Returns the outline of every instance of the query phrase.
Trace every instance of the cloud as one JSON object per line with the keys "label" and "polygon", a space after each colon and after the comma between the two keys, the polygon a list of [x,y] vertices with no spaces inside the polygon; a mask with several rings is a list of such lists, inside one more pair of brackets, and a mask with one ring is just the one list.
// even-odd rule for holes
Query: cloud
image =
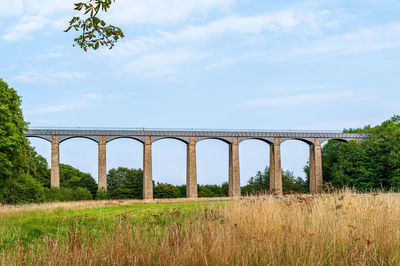
{"label": "cloud", "polygon": [[80,98],[75,98],[70,100],[66,103],[64,103],[53,105],[49,105],[41,107],[32,108],[24,110],[24,114],[28,116],[36,115],[40,115],[44,114],[61,112],[70,111],[86,108],[94,106],[95,103],[101,101],[105,98],[103,96],[99,94],[92,93],[90,94],[85,94],[79,97]]}
{"label": "cloud", "polygon": [[2,37],[3,40],[10,41],[16,41],[30,39],[31,37],[31,33],[35,31],[43,29],[49,22],[50,21],[46,18],[40,15],[32,16],[24,15],[19,21],[16,25],[7,29],[5,34]]}
{"label": "cloud", "polygon": [[[200,14],[215,8],[223,9],[228,7],[232,4],[234,0],[187,0],[183,1],[171,0],[148,0],[144,1],[120,0],[112,4],[110,10],[106,13],[100,15],[100,17],[105,17],[107,22],[128,25],[126,24],[147,23],[147,24],[156,23],[176,22],[186,19],[194,14]],[[0,5],[0,16],[9,16],[24,15],[15,25],[8,28],[5,34],[2,35],[2,39],[8,41],[19,41],[33,38],[31,33],[44,29],[53,29],[58,31],[65,29],[71,17],[77,12],[73,10],[76,0],[1,0]]]}
{"label": "cloud", "polygon": [[29,72],[24,72],[18,75],[11,78],[13,80],[23,83],[29,83],[40,82],[53,83],[60,80],[81,79],[87,76],[87,73],[77,72],[69,72],[65,71],[57,72],[53,72],[47,73],[43,72],[27,71]]}
{"label": "cloud", "polygon": [[293,58],[308,56],[318,56],[322,54],[335,56],[340,55],[356,54],[365,52],[376,51],[398,47],[400,46],[400,22],[383,25],[380,25],[367,28],[363,28],[351,33],[343,34],[330,37],[317,41],[309,47],[303,48],[295,49],[276,59],[278,60],[289,60]]}
{"label": "cloud", "polygon": [[110,9],[107,15],[111,22],[121,24],[154,24],[177,22],[185,20],[194,15],[202,14],[206,13],[209,9],[215,9],[226,10],[236,1],[232,0],[186,0],[182,1],[172,0],[119,0],[114,3]]}
{"label": "cloud", "polygon": [[322,11],[308,11],[293,9],[288,9],[259,15],[247,16],[227,16],[210,22],[204,25],[190,25],[182,28],[175,32],[171,32],[158,30],[154,33],[147,36],[141,36],[132,40],[125,40],[112,50],[102,54],[114,57],[121,57],[132,56],[171,44],[182,44],[203,42],[229,34],[242,34],[256,36],[268,32],[279,34],[283,34],[288,31],[301,28],[314,29],[327,27],[331,27],[329,16],[332,14]]}
{"label": "cloud", "polygon": [[1,1],[0,2],[0,17],[5,16],[13,16],[21,14],[23,10],[23,1],[21,0],[3,0]]}
{"label": "cloud", "polygon": [[327,101],[341,99],[353,96],[356,94],[351,91],[337,91],[335,92],[329,92],[301,94],[285,96],[258,99],[250,100],[243,102],[235,106],[237,108],[251,108],[274,107],[287,107],[300,106],[312,103],[322,102]]}
{"label": "cloud", "polygon": [[195,53],[191,51],[183,50],[181,51],[172,51],[157,53],[152,53],[146,54],[132,61],[128,62],[125,66],[125,71],[129,72],[141,77],[145,77],[149,78],[163,76],[172,76],[177,74],[181,65],[190,61],[197,60],[203,58],[208,55],[205,54]]}

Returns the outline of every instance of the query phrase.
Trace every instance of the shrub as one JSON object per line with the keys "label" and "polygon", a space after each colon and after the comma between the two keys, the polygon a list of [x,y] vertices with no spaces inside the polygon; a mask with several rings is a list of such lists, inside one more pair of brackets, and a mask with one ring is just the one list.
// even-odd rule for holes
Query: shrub
{"label": "shrub", "polygon": [[2,203],[10,204],[25,203],[30,203],[34,202],[38,203],[46,201],[46,197],[44,189],[33,177],[27,174],[24,174],[18,178],[14,178],[6,180],[0,195]]}
{"label": "shrub", "polygon": [[90,200],[92,199],[92,195],[88,189],[83,187],[77,187],[73,192],[73,196],[74,200]]}
{"label": "shrub", "polygon": [[102,188],[98,190],[96,194],[96,199],[99,200],[103,200],[108,198],[107,191],[103,188]]}
{"label": "shrub", "polygon": [[153,190],[154,198],[178,198],[180,194],[180,192],[178,188],[173,185],[169,184],[159,183],[157,183]]}

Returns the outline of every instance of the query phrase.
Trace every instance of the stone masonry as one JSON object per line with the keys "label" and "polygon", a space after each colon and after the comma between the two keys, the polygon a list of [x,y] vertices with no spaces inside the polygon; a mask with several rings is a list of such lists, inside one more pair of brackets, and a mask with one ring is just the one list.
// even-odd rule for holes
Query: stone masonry
{"label": "stone masonry", "polygon": [[229,146],[229,196],[234,197],[239,197],[240,195],[240,178],[239,157],[239,148],[238,139],[237,137],[233,137],[233,141],[232,142]]}
{"label": "stone masonry", "polygon": [[151,137],[146,135],[145,140],[144,146],[143,161],[143,199],[153,199],[153,189],[152,168],[152,148]]}
{"label": "stone masonry", "polygon": [[186,193],[186,197],[189,198],[197,198],[197,181],[196,160],[196,142],[195,137],[190,137],[189,142],[187,145],[187,168]]}
{"label": "stone masonry", "polygon": [[54,135],[52,136],[51,149],[51,187],[60,187],[60,183],[59,164],[59,145],[58,136]]}
{"label": "stone masonry", "polygon": [[100,140],[98,144],[98,188],[107,190],[107,177],[106,158],[106,141],[105,136],[100,136]]}

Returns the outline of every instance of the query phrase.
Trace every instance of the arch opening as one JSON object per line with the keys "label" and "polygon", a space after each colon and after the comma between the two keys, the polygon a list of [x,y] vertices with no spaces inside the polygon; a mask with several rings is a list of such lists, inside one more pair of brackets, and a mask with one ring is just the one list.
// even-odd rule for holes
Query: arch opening
{"label": "arch opening", "polygon": [[[183,185],[186,185],[186,161],[187,145],[181,140],[173,138],[163,138],[152,143],[152,150],[153,180],[155,184],[160,183],[165,183],[180,187]],[[178,187],[172,193],[174,197],[185,197],[186,189],[182,188],[182,192]],[[157,197],[157,190],[153,186],[153,193],[154,197]]]}
{"label": "arch opening", "polygon": [[86,138],[82,137],[73,137],[75,138],[70,138],[68,142],[63,142],[59,147],[60,164],[68,164],[82,172],[91,174],[91,175],[98,184],[98,144],[91,139]]}
{"label": "arch opening", "polygon": [[310,154],[310,146],[308,141],[301,139],[290,139],[281,143],[281,155],[282,177],[282,187],[284,193],[295,192],[304,193],[309,191],[309,178],[308,174]]}
{"label": "arch opening", "polygon": [[121,137],[110,140],[107,144],[107,174],[110,169],[115,169],[119,167],[134,169],[143,169],[143,145],[141,141],[134,138],[128,137]]}
{"label": "arch opening", "polygon": [[197,143],[197,179],[199,185],[218,185],[220,186],[224,183],[228,183],[229,179],[229,145],[226,145],[227,141],[222,141],[219,139],[209,138],[211,139],[205,139]]}
{"label": "arch opening", "polygon": [[241,142],[239,146],[239,151],[241,187],[243,187],[247,185],[250,178],[256,176],[258,172],[263,173],[270,164],[270,144],[266,140],[255,138],[247,139]]}

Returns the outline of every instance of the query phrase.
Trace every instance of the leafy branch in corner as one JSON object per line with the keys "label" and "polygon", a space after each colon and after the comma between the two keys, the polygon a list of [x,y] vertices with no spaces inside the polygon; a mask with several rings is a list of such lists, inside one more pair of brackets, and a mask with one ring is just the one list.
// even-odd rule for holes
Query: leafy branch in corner
{"label": "leafy branch in corner", "polygon": [[111,25],[106,25],[106,22],[98,17],[99,10],[106,12],[115,0],[88,0],[90,1],[75,3],[75,9],[73,10],[82,11],[85,17],[74,16],[69,23],[69,27],[64,31],[67,32],[72,29],[83,32],[79,36],[74,39],[75,43],[86,52],[88,48],[91,48],[96,51],[100,45],[109,47],[110,50],[119,39],[125,38],[121,28]]}

